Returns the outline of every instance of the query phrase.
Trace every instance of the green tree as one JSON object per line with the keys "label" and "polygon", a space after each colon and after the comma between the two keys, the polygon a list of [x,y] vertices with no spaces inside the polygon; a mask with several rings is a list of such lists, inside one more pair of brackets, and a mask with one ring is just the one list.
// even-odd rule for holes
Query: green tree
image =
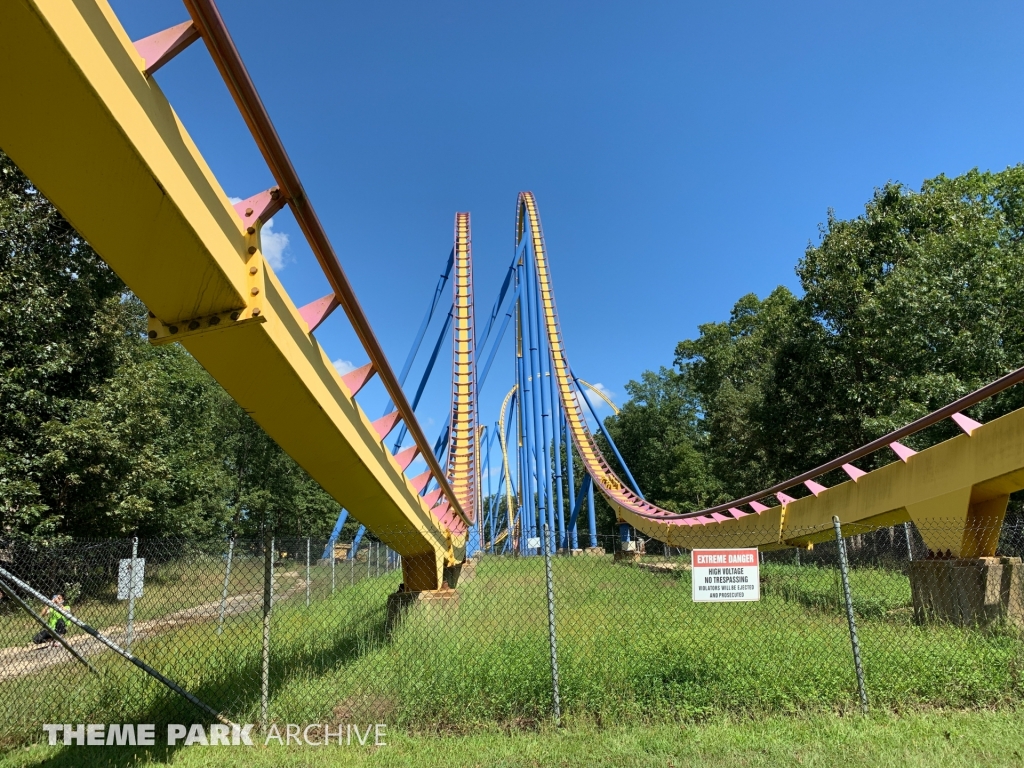
{"label": "green tree", "polygon": [[631,381],[625,387],[630,398],[617,415],[606,419],[606,425],[645,496],[649,501],[672,511],[691,511],[716,502],[722,497],[723,489],[707,462],[706,435],[699,415],[697,398],[683,376],[677,372],[663,367],[657,372],[645,371],[639,381]]}
{"label": "green tree", "polygon": [[[749,294],[738,300],[727,321],[701,325],[699,337],[677,344],[675,378],[649,372],[630,386],[632,414],[608,422],[640,486],[670,509],[690,509],[700,499],[744,495],[808,469],[886,433],[1024,364],[1024,165],[996,173],[972,171],[954,179],[941,176],[925,182],[919,192],[893,182],[877,190],[860,217],[843,221],[830,212],[818,244],[809,246],[796,268],[803,293],[799,298],[781,286],[763,300]],[[1016,388],[971,410],[976,419],[990,418],[1022,404],[1024,395]],[[679,458],[687,482],[667,482],[667,456],[681,434],[698,457]],[[954,434],[955,426],[946,422],[906,441],[917,449]],[[669,387],[685,409],[652,407]],[[895,458],[881,452],[861,463],[866,470]]]}
{"label": "green tree", "polygon": [[261,532],[266,523],[279,532],[295,535],[327,535],[337,515],[337,504],[296,465],[181,346],[152,347],[145,338],[146,309],[6,156],[0,153],[0,378],[0,536],[45,539],[72,536],[220,536],[233,529],[243,534]]}

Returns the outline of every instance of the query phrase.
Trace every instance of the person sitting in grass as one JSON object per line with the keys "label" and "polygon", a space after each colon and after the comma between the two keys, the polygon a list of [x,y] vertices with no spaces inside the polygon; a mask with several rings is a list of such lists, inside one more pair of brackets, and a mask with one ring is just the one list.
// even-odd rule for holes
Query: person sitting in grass
{"label": "person sitting in grass", "polygon": [[[56,635],[65,636],[67,629],[66,622],[62,615],[48,606],[44,606],[42,615],[47,621],[48,629],[40,630],[33,638],[33,643],[37,645],[48,644],[48,647],[55,647],[57,643]],[[65,598],[60,594],[55,594],[51,600],[58,606],[63,607]]]}

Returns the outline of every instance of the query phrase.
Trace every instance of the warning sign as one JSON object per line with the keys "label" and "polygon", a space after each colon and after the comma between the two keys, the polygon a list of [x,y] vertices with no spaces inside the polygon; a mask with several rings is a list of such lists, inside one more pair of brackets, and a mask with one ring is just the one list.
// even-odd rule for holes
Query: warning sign
{"label": "warning sign", "polygon": [[758,601],[760,596],[759,587],[759,554],[756,548],[748,549],[696,549],[692,551],[692,598],[694,602],[719,602]]}

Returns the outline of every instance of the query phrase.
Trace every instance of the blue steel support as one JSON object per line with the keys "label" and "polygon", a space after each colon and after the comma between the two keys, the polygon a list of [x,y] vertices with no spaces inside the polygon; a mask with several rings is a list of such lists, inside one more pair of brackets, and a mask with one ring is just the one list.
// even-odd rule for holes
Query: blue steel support
{"label": "blue steel support", "polygon": [[[583,500],[591,490],[592,483],[592,479],[589,474],[585,474],[578,493],[575,498],[575,502],[572,508],[569,523],[570,527],[575,527],[582,505]],[[570,481],[570,488],[572,488],[572,484]]]}
{"label": "blue steel support", "polygon": [[[455,251],[453,247],[448,258],[445,271],[440,277],[430,306],[421,324],[399,376],[399,384],[403,386],[416,356],[445,285],[450,276],[453,267]],[[384,415],[390,413],[394,403],[389,399],[384,410]]]}
{"label": "blue steel support", "polygon": [[359,529],[358,529],[346,559],[349,560],[353,560],[366,530],[365,525],[360,525]]}
{"label": "blue steel support", "polygon": [[619,523],[619,534],[620,542],[629,542],[631,539],[631,530],[630,526],[626,523]]}
{"label": "blue steel support", "polygon": [[[573,444],[564,412],[560,410],[560,415],[566,450],[567,465],[566,469],[567,479],[568,505],[570,510],[576,510],[575,482],[573,452]],[[572,549],[578,549],[577,509],[572,516],[569,528]]]}
{"label": "blue steel support", "polygon": [[[537,515],[535,511],[540,494],[535,492],[535,480],[532,463],[535,400],[533,396],[533,381],[530,368],[531,352],[529,297],[528,284],[521,294],[520,302],[521,354],[519,358],[522,398],[521,409],[522,437],[520,455],[520,468],[523,493],[524,516],[523,520],[524,540],[521,552],[525,555],[533,554],[532,548],[527,546],[528,540],[536,536]],[[522,280],[521,285],[528,279],[524,265],[518,265]]]}
{"label": "blue steel support", "polygon": [[552,405],[552,427],[554,463],[554,480],[559,542],[559,546],[563,549],[569,549],[569,544],[566,527],[562,481],[562,462],[561,458],[562,444],[562,431],[561,427],[562,413],[558,405],[558,399],[555,390],[555,377],[549,375],[548,380],[550,385],[549,389]]}
{"label": "blue steel support", "polygon": [[591,548],[596,548],[598,545],[595,508],[594,503],[594,498],[593,483],[591,482],[587,489],[588,519],[589,536]]}
{"label": "blue steel support", "polygon": [[[513,535],[511,530],[505,540],[504,552],[511,552],[513,544]],[[513,528],[515,528],[517,522],[521,520],[522,507],[520,511],[516,513],[515,518],[513,521]],[[524,527],[520,522],[520,528]]]}
{"label": "blue steel support", "polygon": [[601,432],[609,444],[625,473],[634,491],[641,499],[645,498],[640,490],[627,465],[622,458],[613,439],[605,427],[602,420],[598,416],[584,389],[579,383],[578,379],[573,374],[573,379],[579,392],[583,398],[599,427]]}
{"label": "blue steel support", "polygon": [[[413,410],[417,407],[437,359],[441,348],[448,335],[452,322],[454,311],[454,304],[448,314],[431,354],[411,404]],[[393,447],[392,452],[397,453],[407,432],[407,426],[403,423]]]}
{"label": "blue steel support", "polygon": [[536,294],[536,283],[534,267],[535,262],[532,248],[527,248],[526,255],[527,282],[525,293],[527,297],[527,322],[529,329],[529,378],[532,383],[532,403],[533,419],[530,444],[535,464],[537,499],[537,513],[535,523],[538,536],[544,522],[548,522],[547,493],[546,480],[547,474],[542,467],[541,458],[544,432],[543,427],[543,383],[540,378],[541,369],[539,343],[540,329],[537,322],[538,316]]}
{"label": "blue steel support", "polygon": [[478,347],[482,349],[485,345],[494,322],[500,312],[500,308],[504,305],[504,299],[515,275],[516,261],[515,256],[507,271],[496,301],[478,339]]}
{"label": "blue steel support", "polygon": [[[490,457],[493,446],[495,430],[491,430],[490,438],[482,441],[482,453],[480,459],[481,465],[481,486],[486,478],[486,501],[482,504],[484,519],[483,525],[486,539],[488,534],[493,541],[493,521],[492,508],[492,487],[490,467]],[[484,435],[488,434],[485,429]],[[481,488],[481,497],[483,492]]]}
{"label": "blue steel support", "polygon": [[478,397],[493,362],[506,330],[513,315],[521,291],[521,287],[517,286],[515,293],[510,303],[508,311],[493,345],[489,356],[481,371],[477,387]]}
{"label": "blue steel support", "polygon": [[553,427],[549,359],[547,344],[547,335],[544,330],[542,299],[536,261],[533,260],[534,274],[533,287],[535,301],[534,305],[537,327],[538,370],[542,420],[541,443],[539,457],[543,463],[543,472],[548,528],[551,539],[547,545],[552,553],[557,549],[556,540],[558,533],[555,521],[554,487],[552,472]]}
{"label": "blue steel support", "polygon": [[[512,444],[510,437],[513,426],[517,426],[517,440],[515,444],[516,452],[512,455],[516,456],[516,461],[510,463],[507,474],[503,463],[502,472],[514,501],[521,498],[517,494],[517,485],[513,482],[512,467],[515,466],[517,472],[519,467],[518,431],[520,410],[519,401],[520,389],[513,394],[510,404],[510,411],[506,425],[505,440],[506,449]],[[502,516],[502,522],[506,522],[510,512],[515,510],[507,510],[506,514]],[[514,530],[514,525],[507,535],[511,538]],[[521,508],[522,504],[518,503],[517,508]],[[518,491],[522,490],[521,482]]]}
{"label": "blue steel support", "polygon": [[[475,521],[470,525],[467,537],[467,548],[466,553],[467,557],[473,557],[481,550],[483,539],[482,535],[484,522],[484,506],[481,502],[478,507]],[[477,483],[475,483],[477,498],[474,503],[482,501],[483,494],[482,483],[483,476],[481,464],[486,444],[486,426],[484,426],[482,432],[477,434],[477,454],[474,466],[477,472]]]}
{"label": "blue steel support", "polygon": [[338,518],[323,552],[321,559],[333,558],[333,548],[348,515],[348,511],[343,508],[341,508]]}
{"label": "blue steel support", "polygon": [[[500,500],[502,496],[502,489],[504,482],[504,462],[502,462],[499,472],[499,476],[496,488],[497,492],[496,495],[491,493],[491,487],[489,465],[488,461],[488,508],[489,512],[488,516],[489,522],[488,530],[489,550],[492,555],[495,550],[494,542],[497,534],[496,525],[500,530],[500,524],[496,518],[500,510]],[[497,423],[495,426],[495,435],[498,431]]]}

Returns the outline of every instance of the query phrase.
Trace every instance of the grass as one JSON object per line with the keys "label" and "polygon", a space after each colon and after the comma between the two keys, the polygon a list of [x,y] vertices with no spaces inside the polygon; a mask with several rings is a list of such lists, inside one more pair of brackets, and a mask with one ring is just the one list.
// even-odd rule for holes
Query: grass
{"label": "grass", "polygon": [[912,768],[941,765],[947,768],[1024,766],[1024,714],[1013,710],[916,713],[902,716],[838,717],[834,715],[799,717],[776,715],[761,719],[723,717],[701,723],[667,723],[643,726],[611,725],[601,729],[586,725],[559,730],[549,726],[532,732],[510,732],[486,728],[465,736],[408,736],[390,732],[386,747],[281,747],[276,745],[226,749],[218,747],[156,748],[53,748],[34,746],[0,755],[0,768],[32,768],[45,765],[54,768],[110,768],[165,763],[181,768],[216,766],[244,768],[315,767],[339,765],[377,767],[460,768],[469,766],[595,768],[671,768],[698,765],[708,768],[753,768],[786,765],[817,767]]}
{"label": "grass", "polygon": [[[148,564],[145,572],[144,595],[136,600],[135,621],[140,622],[164,616],[191,607],[220,600],[223,592],[225,563],[218,558],[204,558],[187,562],[175,561],[158,565]],[[117,600],[117,582],[110,582],[101,590],[95,590],[69,607],[74,615],[95,628],[123,627],[127,619],[128,602]],[[233,564],[233,577],[229,584],[229,597],[254,592],[262,592],[262,560],[246,556],[237,556]],[[3,617],[4,626],[0,632],[0,649],[22,645],[40,629],[39,625],[21,611],[12,612]],[[71,636],[81,631],[72,626],[70,630]]]}
{"label": "grass", "polygon": [[[766,564],[762,601],[742,604],[693,604],[688,571],[660,574],[610,563],[610,558],[558,558],[554,564],[562,708],[572,733],[636,723],[653,727],[652,733],[672,733],[672,723],[799,714],[801,718],[854,711],[857,699],[845,612],[833,594],[839,589],[830,570]],[[550,721],[551,679],[543,561],[532,559],[483,559],[473,580],[459,587],[458,607],[416,606],[390,637],[385,632],[385,599],[401,579],[398,573],[362,581],[330,595],[329,570],[319,565],[310,608],[300,588],[278,603],[272,621],[270,716],[279,723],[387,722],[396,731],[472,735],[480,729],[543,730]],[[905,576],[866,569],[854,571],[853,592],[861,597],[859,629],[869,696],[875,709],[898,712],[935,708],[999,708],[1017,705],[1024,692],[1024,647],[1018,634],[913,624]],[[187,704],[118,659],[106,654],[94,658],[106,675],[97,679],[68,664],[0,685],[0,745],[39,739],[41,722],[190,722],[201,717]],[[260,616],[255,611],[230,618],[221,636],[211,622],[188,625],[138,642],[137,655],[239,722],[259,722]],[[305,576],[281,571],[278,589]]]}

